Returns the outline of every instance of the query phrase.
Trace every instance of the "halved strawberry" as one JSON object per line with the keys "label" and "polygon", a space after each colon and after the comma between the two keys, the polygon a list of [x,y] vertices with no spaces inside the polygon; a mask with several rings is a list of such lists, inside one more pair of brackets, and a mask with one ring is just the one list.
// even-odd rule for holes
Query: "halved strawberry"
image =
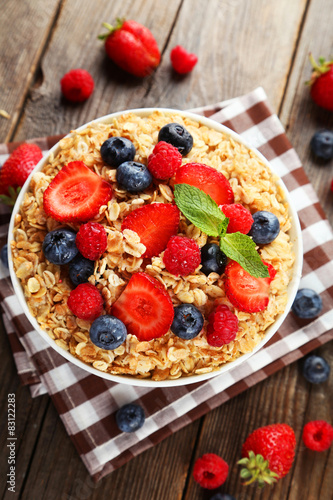
{"label": "halved strawberry", "polygon": [[117,300],[112,306],[111,310],[111,314],[118,318],[126,325],[128,333],[135,335],[141,341],[148,341],[165,335],[168,331],[172,323],[174,316],[174,308],[170,296],[162,286],[159,281],[144,272],[138,272],[133,274],[125,289]]}
{"label": "halved strawberry", "polygon": [[101,206],[106,205],[112,196],[112,189],[110,185],[98,175],[92,171],[81,161],[74,161],[65,165],[53,179],[44,193],[43,203],[46,214],[58,221],[63,222],[85,222],[90,220],[97,215]]}
{"label": "halved strawberry", "polygon": [[226,295],[232,304],[241,311],[252,312],[250,313],[257,312],[264,310],[268,305],[269,301],[269,289],[271,281],[275,278],[276,272],[272,265],[263,262],[268,266],[269,278],[255,278],[248,273],[235,261],[230,261],[226,267],[225,272],[225,280],[224,282]]}
{"label": "halved strawberry", "polygon": [[210,196],[218,205],[225,204],[229,204],[234,202],[234,193],[228,180],[224,175],[213,168],[203,164],[197,163],[187,163],[177,170],[175,180],[175,184],[180,184],[185,183],[191,185],[200,189]]}
{"label": "halved strawberry", "polygon": [[140,240],[146,247],[146,251],[143,257],[150,258],[157,255],[165,249],[170,238],[177,233],[180,217],[180,211],[176,205],[163,203],[153,203],[155,204],[145,205],[132,211],[124,220],[122,224],[122,230],[127,229],[133,230],[140,236]]}

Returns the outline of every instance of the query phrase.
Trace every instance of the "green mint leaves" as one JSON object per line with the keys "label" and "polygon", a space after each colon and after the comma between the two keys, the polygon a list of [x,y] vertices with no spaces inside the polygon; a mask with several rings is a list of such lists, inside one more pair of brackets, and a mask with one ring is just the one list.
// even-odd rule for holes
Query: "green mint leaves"
{"label": "green mint leaves", "polygon": [[208,195],[201,190],[193,186],[186,184],[176,184],[174,190],[175,201],[178,207],[187,219],[207,235],[220,238],[220,248],[229,258],[236,261],[251,275],[257,278],[262,278],[269,277],[267,266],[263,264],[259,254],[256,250],[256,246],[252,239],[248,236],[238,232],[234,233],[226,233],[229,220],[219,208],[216,202]]}

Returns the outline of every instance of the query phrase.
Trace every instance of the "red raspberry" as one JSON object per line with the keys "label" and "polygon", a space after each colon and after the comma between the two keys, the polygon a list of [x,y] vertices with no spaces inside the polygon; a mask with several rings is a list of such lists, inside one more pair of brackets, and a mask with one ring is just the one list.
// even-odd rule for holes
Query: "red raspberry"
{"label": "red raspberry", "polygon": [[306,447],[312,450],[320,452],[328,449],[331,445],[333,441],[333,428],[330,424],[323,420],[318,420],[314,421],[311,421],[306,424],[303,429],[302,439]]}
{"label": "red raspberry", "polygon": [[230,219],[228,224],[227,233],[232,233],[239,232],[243,234],[247,234],[250,230],[253,223],[253,219],[250,211],[240,204],[224,204],[219,207],[222,211],[226,217]]}
{"label": "red raspberry", "polygon": [[176,276],[185,276],[193,273],[200,264],[201,260],[201,255],[200,250],[196,242],[192,239],[181,236],[174,236],[170,238],[163,256],[163,261],[168,272],[172,273]]}
{"label": "red raspberry", "polygon": [[80,253],[86,258],[94,261],[100,258],[105,251],[107,247],[107,234],[103,225],[93,222],[88,222],[88,223],[81,225],[79,230],[76,236],[76,245]]}
{"label": "red raspberry", "polygon": [[101,295],[97,288],[93,285],[89,283],[85,283],[79,285],[73,290],[71,292],[67,303],[69,308],[74,315],[81,319],[88,321],[93,321],[102,314],[103,310],[103,300]]}
{"label": "red raspberry", "polygon": [[193,471],[193,475],[194,479],[198,484],[204,488],[211,489],[217,488],[223,484],[226,480],[228,475],[229,467],[227,463],[223,459],[217,455],[213,453],[208,453],[197,459],[194,465]]}
{"label": "red raspberry", "polygon": [[238,319],[236,315],[232,313],[226,305],[218,305],[215,311],[210,314],[208,318],[209,323],[207,329],[207,341],[209,345],[216,347],[220,347],[224,345],[229,343],[235,339],[238,329]]}
{"label": "red raspberry", "polygon": [[73,69],[64,75],[60,81],[62,94],[63,94],[65,98],[72,102],[82,102],[88,99],[92,93],[94,88],[94,81],[92,77],[86,70],[82,69]]}
{"label": "red raspberry", "polygon": [[192,71],[198,60],[197,56],[193,53],[188,53],[182,46],[178,45],[173,48],[170,54],[171,63],[175,71],[181,74],[185,74]]}
{"label": "red raspberry", "polygon": [[148,160],[148,168],[151,173],[156,179],[163,180],[167,179],[173,176],[181,165],[182,161],[182,156],[178,149],[172,145],[161,140],[154,148],[153,152],[149,155]]}

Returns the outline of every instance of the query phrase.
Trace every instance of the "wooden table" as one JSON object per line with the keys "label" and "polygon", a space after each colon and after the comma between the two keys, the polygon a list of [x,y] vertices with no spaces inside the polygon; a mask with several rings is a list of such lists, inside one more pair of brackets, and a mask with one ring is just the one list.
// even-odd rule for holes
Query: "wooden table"
{"label": "wooden table", "polygon": [[[332,56],[333,0],[113,0],[2,0],[0,17],[1,75],[0,109],[7,110],[11,119],[0,118],[0,142],[64,133],[96,117],[127,108],[159,106],[187,109],[235,97],[262,85],[286,129],[288,135],[299,155],[328,216],[333,220],[333,199],[328,186],[333,176],[333,162],[326,167],[315,164],[309,152],[309,140],[316,129],[333,125],[332,114],[317,107],[311,100],[304,82],[311,75],[308,54]],[[2,432],[0,465],[2,498],[46,499],[171,500],[209,499],[210,494],[195,484],[192,478],[192,466],[197,457],[209,451],[222,455],[232,467],[223,490],[232,494],[238,499],[327,500],[332,499],[333,479],[333,450],[318,454],[305,449],[300,440],[303,423],[315,419],[331,420],[333,380],[317,386],[307,383],[301,373],[301,363],[295,363],[198,420],[138,457],[96,484],[92,483],[48,396],[32,399],[28,388],[20,386],[6,335],[1,334],[1,412],[6,414],[7,393],[16,393],[17,435],[16,494],[8,492],[6,484],[7,456]],[[262,490],[241,486],[236,463],[244,437],[255,428],[269,423],[287,421],[295,429],[298,445],[293,470],[271,490],[268,486]],[[102,44],[97,39],[102,22],[112,22],[118,15],[144,23],[154,34],[162,53],[162,62],[154,75],[142,81],[133,78],[114,66],[105,56]],[[83,105],[70,105],[61,99],[59,80],[70,68],[84,67],[93,75],[96,85],[93,96]],[[171,70],[169,59],[170,49],[179,43],[198,55],[199,61],[193,73],[185,77],[177,76]],[[326,345],[318,351],[333,365],[333,345]]]}

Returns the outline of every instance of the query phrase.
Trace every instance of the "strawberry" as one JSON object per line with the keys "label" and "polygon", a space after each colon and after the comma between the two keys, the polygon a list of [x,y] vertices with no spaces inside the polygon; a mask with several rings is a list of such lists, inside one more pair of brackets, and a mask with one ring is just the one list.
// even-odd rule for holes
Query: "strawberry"
{"label": "strawberry", "polygon": [[325,61],[325,59],[321,57],[319,59],[319,64],[316,63],[312,54],[310,54],[310,61],[312,65],[314,70],[311,77],[310,82],[306,82],[311,86],[311,96],[314,101],[317,105],[330,111],[333,111],[333,60],[329,61]]}
{"label": "strawberry", "polygon": [[259,486],[263,486],[266,483],[271,484],[283,477],[288,473],[292,465],[295,454],[296,438],[293,430],[288,424],[272,424],[257,429],[250,434],[245,441],[242,448],[242,458],[238,463],[245,466],[241,473],[241,477],[248,480],[245,485],[258,481]]}
{"label": "strawberry", "polygon": [[165,335],[168,331],[172,323],[174,315],[173,305],[170,296],[162,286],[159,281],[144,272],[138,272],[133,274],[126,287],[116,302],[112,305],[111,314],[122,321],[126,325],[128,333],[136,336],[141,341],[148,341]]}
{"label": "strawberry", "polygon": [[240,310],[253,313],[261,311],[265,309],[269,302],[269,290],[270,284],[276,273],[275,269],[268,263],[269,278],[255,278],[248,273],[235,261],[230,261],[226,267],[225,272],[225,291],[228,298],[233,305]]}
{"label": "strawberry", "polygon": [[224,175],[213,168],[199,163],[187,163],[177,170],[175,180],[175,184],[180,184],[185,183],[191,185],[200,189],[210,196],[218,205],[234,203],[234,195],[230,184],[228,180]]}
{"label": "strawberry", "polygon": [[180,217],[179,209],[176,205],[161,203],[153,203],[155,204],[146,205],[136,209],[126,216],[122,224],[122,230],[127,229],[135,231],[140,237],[140,242],[146,246],[146,251],[142,257],[149,258],[159,255],[166,247],[170,238],[177,233]]}
{"label": "strawberry", "polygon": [[14,205],[18,193],[33,169],[42,157],[42,151],[36,144],[24,143],[14,150],[3,165],[0,171],[0,200],[9,205]]}
{"label": "strawberry", "polygon": [[95,217],[99,212],[100,207],[107,204],[112,196],[112,189],[110,185],[98,175],[92,171],[81,161],[75,161],[69,163],[63,167],[53,179],[44,193],[43,201],[45,213],[58,221],[63,222],[85,222]]}
{"label": "strawberry", "polygon": [[138,77],[144,77],[149,75],[159,65],[161,56],[157,43],[151,32],[144,26],[132,20],[127,21],[122,19],[117,19],[116,28],[106,23],[102,25],[110,31],[106,34],[100,35],[99,39],[105,40],[105,49],[107,54],[111,60],[124,70]]}

